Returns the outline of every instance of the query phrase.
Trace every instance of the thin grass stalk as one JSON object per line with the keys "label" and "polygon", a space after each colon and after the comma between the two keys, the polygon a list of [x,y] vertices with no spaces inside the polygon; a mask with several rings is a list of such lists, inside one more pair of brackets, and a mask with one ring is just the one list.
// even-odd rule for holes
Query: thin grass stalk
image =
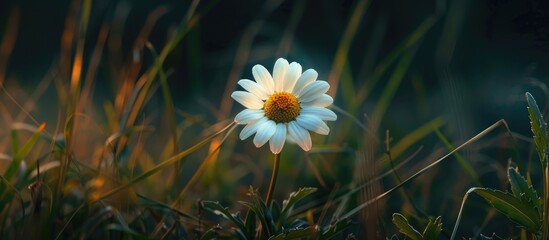
{"label": "thin grass stalk", "polygon": [[[386,155],[388,156],[390,164],[390,168],[392,171],[394,176],[397,183],[401,183],[402,179],[398,173],[395,169],[395,165],[393,160],[391,156],[390,139],[390,132],[388,128],[386,131],[386,139],[385,143],[386,149]],[[421,209],[413,199],[409,193],[406,189],[402,189],[402,193],[404,198],[411,204],[415,212],[420,214],[424,217],[429,217],[429,215],[422,209]]]}
{"label": "thin grass stalk", "polygon": [[[170,206],[171,210],[177,211],[176,208],[177,205],[186,192],[199,180],[208,165],[213,162],[215,158],[216,158],[223,143],[229,135],[237,126],[234,121],[227,127],[230,127],[228,131],[219,143],[215,149],[211,150],[206,158],[195,172],[189,181],[184,186]],[[158,222],[151,236],[154,238],[160,231],[166,220],[166,216],[164,216],[161,221]],[[214,137],[212,141],[217,141]],[[226,127],[223,131],[227,129]]]}
{"label": "thin grass stalk", "polygon": [[267,206],[270,206],[271,201],[274,194],[277,178],[278,173],[279,169],[280,161],[280,153],[274,155],[274,164],[271,178],[265,202]]}
{"label": "thin grass stalk", "polygon": [[233,126],[235,122],[233,122],[221,130],[203,140],[189,148],[171,157],[159,164],[126,183],[104,194],[96,199],[92,199],[89,203],[93,203],[98,201],[109,197],[127,188],[138,182],[143,180],[163,169],[168,166],[173,164],[197,150],[225,131]]}
{"label": "thin grass stalk", "polygon": [[[392,188],[384,192],[373,199],[363,203],[351,210],[341,217],[341,219],[349,218],[350,217],[357,213],[362,209],[383,198],[417,177],[438,164],[466,146],[472,143],[477,141],[481,138],[495,129],[503,125],[509,134],[512,134],[505,120],[501,119],[465,142],[434,162],[423,168],[399,184]],[[360,188],[357,188],[348,192],[348,194],[353,194],[360,190]]]}
{"label": "thin grass stalk", "polygon": [[197,23],[198,19],[193,18],[196,7],[198,4],[199,0],[192,1],[192,3],[187,13],[187,17],[180,23],[174,36],[169,40],[155,60],[153,65],[138,81],[138,90],[135,97],[132,101],[134,103],[129,106],[128,113],[124,115],[121,121],[119,132],[123,132],[123,128],[129,128],[134,124],[136,119],[146,100],[153,82],[160,70],[165,60],[168,56],[182,40],[183,38],[193,26]]}
{"label": "thin grass stalk", "polygon": [[474,191],[479,188],[473,188],[469,189],[463,198],[459,213],[455,223],[454,228],[451,235],[450,240],[454,240],[456,235],[458,226],[459,226],[462,214],[462,211],[465,203],[470,193]]}
{"label": "thin grass stalk", "polygon": [[[167,77],[163,67],[160,67],[159,72],[160,83],[164,102],[167,113],[168,126],[172,134],[172,142],[173,146],[172,150],[172,154],[179,152],[179,139],[177,126],[174,107],[173,100],[169,88]],[[150,50],[156,59],[158,59],[158,55],[156,51],[153,46],[149,43],[145,44]],[[180,169],[181,171],[181,166],[178,161],[175,165],[175,172],[176,176],[179,175]],[[177,182],[178,178],[174,178],[174,184]]]}
{"label": "thin grass stalk", "polygon": [[549,166],[546,164],[544,164],[543,171],[543,228],[543,232],[542,239],[547,239],[549,230]]}
{"label": "thin grass stalk", "polygon": [[382,60],[377,65],[372,76],[367,78],[366,82],[361,87],[357,92],[356,103],[360,103],[364,102],[376,85],[381,78],[393,63],[397,61],[401,55],[402,55],[409,49],[419,42],[427,32],[437,21],[437,16],[431,16],[427,18],[409,35],[390,53]]}

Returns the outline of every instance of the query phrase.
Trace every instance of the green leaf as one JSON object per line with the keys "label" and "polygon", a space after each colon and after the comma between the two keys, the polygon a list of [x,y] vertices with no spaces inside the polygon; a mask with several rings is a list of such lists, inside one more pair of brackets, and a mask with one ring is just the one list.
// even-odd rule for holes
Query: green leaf
{"label": "green leaf", "polygon": [[310,227],[306,227],[308,228],[290,229],[285,232],[275,236],[274,236],[268,239],[271,240],[278,240],[297,239],[306,239],[314,236],[311,236],[314,231],[315,230]]}
{"label": "green leaf", "polygon": [[326,240],[331,239],[336,235],[339,233],[352,225],[352,221],[349,219],[345,218],[337,221],[333,224],[331,224],[328,228],[324,229],[319,239],[322,240]]}
{"label": "green leaf", "polygon": [[271,211],[273,219],[274,222],[278,222],[280,218],[281,210],[280,206],[275,199],[271,203]]}
{"label": "green leaf", "polygon": [[128,237],[132,237],[128,239],[146,240],[151,238],[148,237],[148,236],[131,229],[126,226],[123,226],[119,224],[114,223],[106,226],[106,230],[118,232],[120,232],[125,235],[124,236]]}
{"label": "green leaf", "polygon": [[261,221],[263,224],[263,228],[266,229],[270,236],[274,235],[276,233],[275,228],[275,226],[270,208],[268,208],[266,204],[262,198],[254,191],[255,192],[251,195],[253,203],[256,209],[256,214],[260,217]]}
{"label": "green leaf", "polygon": [[204,201],[202,202],[204,209],[209,210],[214,213],[214,214],[219,215],[229,220],[234,223],[237,227],[243,231],[247,231],[246,230],[245,226],[242,220],[238,214],[232,214],[227,210],[229,209],[222,206],[217,202],[209,201]]}
{"label": "green leaf", "polygon": [[394,213],[393,216],[392,220],[393,224],[399,228],[399,231],[407,236],[413,240],[422,240],[423,236],[415,229],[411,226],[406,218],[402,215],[398,213]]}
{"label": "green leaf", "polygon": [[222,229],[220,225],[216,225],[208,230],[201,236],[200,240],[217,239],[219,236],[219,231]]}
{"label": "green leaf", "polygon": [[529,117],[531,121],[531,128],[534,135],[534,141],[536,145],[538,154],[544,168],[547,164],[547,160],[545,152],[548,147],[548,139],[547,141],[548,135],[547,125],[543,118],[543,117],[533,96],[528,92],[524,95],[526,95],[526,101],[527,99]]}
{"label": "green leaf", "polygon": [[262,232],[265,238],[268,238],[272,236],[276,233],[271,212],[264,202],[257,193],[257,191],[250,187],[248,195],[251,197],[252,202],[245,202],[241,201],[240,203],[244,205],[254,212],[256,217],[262,225]]}
{"label": "green leaf", "polygon": [[533,233],[537,233],[541,226],[541,221],[538,210],[531,206],[523,202],[519,199],[509,193],[505,193],[501,191],[484,188],[478,188],[473,191],[475,192],[490,202],[491,205],[510,219],[526,229],[527,230]]}
{"label": "green leaf", "polygon": [[245,228],[247,229],[246,234],[248,239],[254,239],[256,234],[256,217],[255,212],[254,212],[250,209],[249,208],[245,221]]}
{"label": "green leaf", "polygon": [[442,225],[441,218],[439,215],[434,221],[431,219],[430,219],[428,224],[425,229],[423,233],[423,239],[426,240],[437,240],[440,233],[442,230]]}
{"label": "green leaf", "polygon": [[276,225],[279,230],[284,224],[288,222],[288,217],[290,214],[295,204],[302,199],[309,195],[313,193],[318,189],[315,188],[300,188],[298,191],[290,193],[290,194],[288,199],[283,201],[283,205]]}
{"label": "green leaf", "polygon": [[493,233],[491,237],[486,236],[482,234],[480,234],[481,239],[484,240],[505,240],[505,239],[500,237],[494,233]]}
{"label": "green leaf", "polygon": [[517,169],[513,168],[508,168],[508,177],[511,185],[511,189],[515,197],[522,200],[523,199],[532,206],[541,209],[540,200],[539,202],[539,197],[535,189],[530,185],[528,183],[524,177],[519,173]]}

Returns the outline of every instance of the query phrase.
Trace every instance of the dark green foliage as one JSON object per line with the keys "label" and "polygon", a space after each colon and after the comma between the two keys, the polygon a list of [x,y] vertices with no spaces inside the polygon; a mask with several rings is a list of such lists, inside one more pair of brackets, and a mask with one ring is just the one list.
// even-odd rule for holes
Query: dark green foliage
{"label": "dark green foliage", "polygon": [[537,104],[534,98],[528,91],[525,95],[527,100],[529,117],[531,121],[531,128],[534,135],[534,141],[537,148],[539,158],[542,163],[542,167],[547,166],[547,161],[546,152],[548,149],[548,136],[547,123],[545,122]]}
{"label": "dark green foliage", "polygon": [[523,201],[511,194],[500,191],[487,188],[475,188],[474,192],[478,194],[488,201],[491,205],[506,216],[511,220],[515,222],[529,231],[533,233],[537,233],[541,226],[541,218],[537,209],[528,203]]}
{"label": "dark green foliage", "polygon": [[[249,209],[245,220],[242,219],[238,213],[230,213],[228,208],[222,207],[218,202],[207,201],[201,202],[204,209],[220,216],[226,219],[236,227],[233,232],[225,232],[225,237],[232,237],[240,239],[301,239],[305,238],[312,239],[330,239],[337,236],[353,223],[347,219],[337,220],[326,226],[310,226],[308,222],[302,219],[296,218],[292,211],[296,204],[317,190],[314,188],[302,188],[295,192],[292,192],[287,200],[284,200],[282,208],[274,201],[270,208],[266,206],[264,201],[253,188],[250,188],[249,195],[251,202],[240,202]],[[219,230],[218,224],[214,228]],[[258,222],[261,228],[256,227]]]}
{"label": "dark green foliage", "polygon": [[[407,237],[413,240],[436,240],[442,230],[442,224],[440,216],[435,219],[430,219],[427,225],[423,231],[423,233],[421,233],[413,227],[403,215],[398,213],[394,213],[392,218],[393,223],[399,230],[402,233]],[[394,236],[395,237],[398,239],[398,237]]]}

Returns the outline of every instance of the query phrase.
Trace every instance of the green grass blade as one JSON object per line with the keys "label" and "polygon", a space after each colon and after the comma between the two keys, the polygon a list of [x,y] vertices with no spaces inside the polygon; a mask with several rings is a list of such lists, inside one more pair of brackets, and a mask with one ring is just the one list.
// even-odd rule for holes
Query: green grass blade
{"label": "green grass blade", "polygon": [[199,1],[196,0],[192,2],[191,7],[187,13],[187,16],[178,27],[175,34],[166,44],[154,62],[153,66],[139,79],[138,85],[138,92],[135,96],[135,99],[130,107],[128,114],[124,114],[119,128],[125,128],[133,125],[140,111],[146,102],[146,100],[153,82],[157,75],[160,71],[165,61],[168,56],[182,40],[189,30],[195,24],[197,20],[192,17]]}
{"label": "green grass blade", "polygon": [[104,194],[98,198],[91,201],[91,202],[95,202],[104,199],[113,195],[131,186],[136,183],[141,181],[169,166],[184,158],[197,150],[225,131],[233,126],[235,122],[233,122],[218,132],[210,136],[189,148],[173,156],[152,168],[126,183]]}
{"label": "green grass blade", "polygon": [[373,129],[377,129],[384,115],[388,108],[390,103],[394,96],[403,78],[409,67],[414,55],[413,53],[408,53],[403,56],[397,65],[386,86],[376,106],[372,115],[373,119],[372,124],[374,124]]}
{"label": "green grass blade", "polygon": [[[439,116],[430,121],[408,134],[397,142],[391,149],[391,155],[395,160],[418,141],[442,126],[446,123],[443,117]],[[386,155],[380,162],[382,167],[387,167],[390,163],[389,159]]]}
{"label": "green grass blade", "polygon": [[[477,141],[484,136],[498,127],[503,126],[508,130],[506,122],[502,119],[493,124],[479,133],[462,144],[452,151],[425,167],[392,188],[384,192],[372,199],[362,203],[349,211],[343,216],[340,218],[348,218],[357,213],[362,209],[383,198],[401,187],[405,184],[427,171],[452,155],[466,146],[472,143]],[[353,194],[359,191],[367,185],[362,185],[357,188],[350,190],[347,194]]]}
{"label": "green grass blade", "polygon": [[411,226],[406,218],[402,215],[398,213],[394,213],[393,216],[392,221],[394,225],[398,228],[400,232],[404,234],[408,237],[413,240],[423,240],[423,235],[412,226]]}
{"label": "green grass blade", "polygon": [[41,134],[45,128],[45,124],[43,123],[38,127],[24,145],[19,149],[17,149],[17,154],[16,152],[12,161],[6,170],[4,174],[4,178],[8,180],[12,180],[11,179],[18,169],[21,162],[30,152],[34,145],[35,145]]}
{"label": "green grass blade", "polygon": [[349,219],[341,219],[336,222],[337,223],[332,224],[326,229],[324,230],[319,239],[324,240],[333,239],[335,235],[346,229],[352,225],[354,223]]}
{"label": "green grass blade", "polygon": [[363,102],[368,96],[370,92],[385,73],[394,62],[399,59],[399,57],[418,42],[436,22],[437,18],[435,16],[431,16],[426,19],[401,43],[378,64],[376,68],[372,77],[368,78],[368,80],[361,88],[358,92],[358,95],[356,101],[359,103]]}
{"label": "green grass blade", "polygon": [[[479,179],[478,176],[470,163],[466,160],[460,154],[456,152],[454,155],[463,169],[466,171],[475,182],[478,186],[482,186],[482,184]],[[441,140],[448,150],[449,150],[451,151],[455,149],[445,136],[441,133],[439,129],[436,129],[435,132],[440,140]]]}

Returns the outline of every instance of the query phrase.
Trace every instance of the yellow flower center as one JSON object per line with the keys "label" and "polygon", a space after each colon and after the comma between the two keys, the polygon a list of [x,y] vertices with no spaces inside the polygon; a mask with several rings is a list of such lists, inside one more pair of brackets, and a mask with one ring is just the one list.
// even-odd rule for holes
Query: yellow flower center
{"label": "yellow flower center", "polygon": [[296,119],[300,112],[301,107],[297,98],[293,95],[287,92],[278,92],[271,95],[266,101],[264,105],[265,115],[270,119],[278,123],[287,123]]}

